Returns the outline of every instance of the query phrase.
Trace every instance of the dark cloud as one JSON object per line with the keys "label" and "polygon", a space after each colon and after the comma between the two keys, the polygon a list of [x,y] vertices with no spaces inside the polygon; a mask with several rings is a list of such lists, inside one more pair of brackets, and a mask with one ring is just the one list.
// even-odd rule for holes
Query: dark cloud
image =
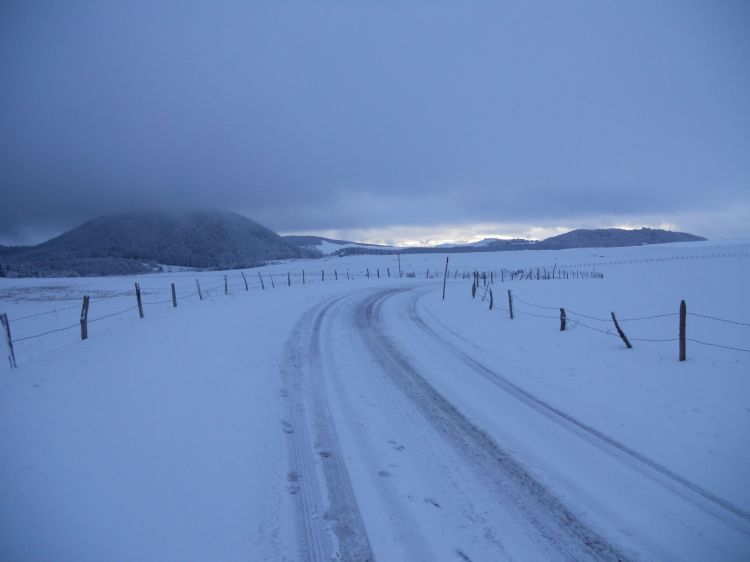
{"label": "dark cloud", "polygon": [[92,215],[135,205],[222,207],[237,210],[278,230],[293,231],[511,222],[544,225],[552,221],[590,221],[593,217],[692,216],[702,211],[747,213],[750,181],[750,75],[750,19],[744,3],[684,3],[678,6],[648,2],[504,3],[341,2],[283,3],[137,3],[71,2],[55,6],[6,3],[0,10],[0,242],[66,227]]}

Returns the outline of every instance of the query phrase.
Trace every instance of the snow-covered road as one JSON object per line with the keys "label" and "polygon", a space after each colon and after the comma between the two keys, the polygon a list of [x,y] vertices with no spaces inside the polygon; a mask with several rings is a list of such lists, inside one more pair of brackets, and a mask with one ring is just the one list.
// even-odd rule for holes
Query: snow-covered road
{"label": "snow-covered road", "polygon": [[632,558],[686,559],[739,558],[748,550],[749,515],[745,511],[525,391],[481,361],[481,350],[451,329],[428,321],[419,307],[421,297],[436,290],[429,288],[375,290],[335,297],[305,313],[289,342],[285,367],[289,405],[290,473],[297,507],[302,551],[313,560],[325,560],[337,553],[345,560],[375,558],[387,560],[617,559]]}

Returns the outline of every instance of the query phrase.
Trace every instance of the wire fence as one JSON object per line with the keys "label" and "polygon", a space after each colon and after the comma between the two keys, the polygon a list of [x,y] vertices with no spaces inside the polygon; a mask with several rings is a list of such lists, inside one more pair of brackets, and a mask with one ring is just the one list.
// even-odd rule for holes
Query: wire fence
{"label": "wire fence", "polygon": [[[415,278],[439,279],[443,277],[457,279],[474,278],[475,289],[484,284],[483,302],[491,287],[498,283],[518,281],[564,279],[600,279],[604,276],[594,269],[586,270],[556,265],[551,267],[531,267],[523,269],[503,269],[495,271],[461,270],[447,270],[447,274],[435,269],[400,271],[383,268],[366,268],[356,272],[349,270],[318,270],[276,271],[244,270],[223,274],[197,276],[190,282],[157,286],[139,286],[142,297],[138,296],[139,302],[88,319],[88,306],[85,317],[81,304],[73,304],[6,319],[13,326],[30,322],[37,324],[45,317],[55,315],[53,321],[61,322],[60,314],[81,308],[81,320],[12,338],[9,326],[6,331],[11,353],[13,344],[24,342],[75,329],[87,325],[138,311],[145,307],[169,305],[176,307],[178,302],[201,300],[227,294],[257,290],[268,290],[364,279]],[[514,295],[510,308],[494,305],[496,309],[541,320],[560,320],[560,313],[564,311],[566,325],[582,328],[608,336],[621,337],[619,327],[613,326],[613,319],[570,309],[532,302]],[[95,311],[98,304],[116,299],[134,299],[137,290],[113,290],[108,293],[99,288],[89,299]],[[701,313],[687,312],[687,316],[742,328],[750,327],[750,323]],[[618,322],[629,323],[662,319],[680,316],[679,311],[658,314],[620,318]],[[741,352],[750,353],[748,348],[686,337],[683,341],[689,341],[700,345]],[[679,337],[644,337],[640,335],[628,339],[635,342],[669,343],[679,341]],[[607,327],[595,327],[588,322],[607,323]],[[601,264],[583,264],[588,268]]]}
{"label": "wire fence", "polygon": [[[423,276],[429,278],[440,278],[441,272],[427,269],[421,276],[416,271],[396,270],[389,267],[379,268],[375,267],[355,272],[348,269],[340,271],[336,269],[312,271],[308,270],[286,271],[236,270],[227,274],[197,275],[191,281],[178,284],[169,283],[161,286],[135,284],[131,290],[81,289],[74,298],[83,299],[83,303],[61,306],[10,318],[0,314],[8,324],[5,337],[0,332],[0,344],[7,343],[12,368],[16,366],[13,345],[40,339],[55,334],[81,329],[81,339],[88,339],[88,325],[129,314],[134,319],[142,316],[144,308],[167,306],[177,307],[178,303],[191,302],[244,292],[308,286],[367,279],[391,279],[400,278],[415,279]],[[88,316],[89,307],[96,311],[100,304],[110,302],[114,299],[129,299],[131,304],[115,310],[108,310],[93,317]],[[28,323],[32,324],[26,328],[33,333],[22,333],[14,338],[11,334],[19,325],[23,327]],[[40,323],[53,324],[63,322],[67,316],[68,321],[60,326],[40,328]],[[70,316],[73,310],[80,311],[80,319],[72,323]],[[59,313],[63,313],[62,321]]]}
{"label": "wire fence", "polygon": [[[720,322],[733,327],[743,328],[750,327],[750,323],[694,312],[689,312],[684,304],[684,312],[669,312],[658,314],[629,317],[617,319],[614,313],[608,318],[592,314],[578,312],[568,308],[552,306],[533,302],[519,297],[509,289],[508,294],[509,308],[497,307],[492,307],[509,313],[510,319],[514,319],[514,313],[537,319],[548,320],[555,320],[560,322],[560,332],[573,327],[580,327],[597,333],[622,339],[628,347],[633,347],[629,342],[668,343],[680,342],[682,347],[681,360],[683,360],[686,341],[706,346],[745,353],[750,353],[750,347],[713,342],[686,336],[686,318],[691,317],[696,319]],[[641,335],[634,337],[627,337],[619,326],[619,322],[635,323],[679,317],[678,336],[645,337]],[[610,327],[599,327],[591,325],[583,320],[605,323]],[[545,311],[557,311],[556,315]],[[478,282],[475,277],[474,283]]]}

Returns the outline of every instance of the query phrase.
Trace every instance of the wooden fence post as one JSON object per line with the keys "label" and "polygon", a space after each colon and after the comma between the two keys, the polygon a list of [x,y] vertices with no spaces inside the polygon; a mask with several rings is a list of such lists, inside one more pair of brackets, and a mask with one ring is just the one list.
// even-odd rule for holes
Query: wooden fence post
{"label": "wooden fence post", "polygon": [[302,281],[303,285],[306,284],[305,277],[305,271],[303,268],[302,273]]}
{"label": "wooden fence post", "polygon": [[226,273],[224,276],[225,294],[226,295],[228,295],[228,279]]}
{"label": "wooden fence post", "polygon": [[321,281],[323,282],[325,281],[325,277],[324,270],[322,270],[321,273]]}
{"label": "wooden fence post", "polygon": [[196,279],[196,281],[197,291],[199,296],[199,300],[202,300],[202,294],[200,286],[198,279]]}
{"label": "wooden fence post", "polygon": [[389,279],[391,277],[390,272],[390,270],[388,266],[387,269],[387,275]]}
{"label": "wooden fence post", "polygon": [[273,289],[275,289],[275,284],[273,279],[273,275],[269,273],[269,279],[271,280],[272,288]]}
{"label": "wooden fence post", "polygon": [[508,300],[510,319],[514,319],[513,308],[513,304],[511,291],[512,290],[508,289]]}
{"label": "wooden fence post", "polygon": [[348,269],[346,273],[347,279],[348,280],[350,280],[349,272]]}
{"label": "wooden fence post", "polygon": [[628,349],[632,349],[632,345],[623,331],[620,326],[617,320],[614,312],[610,312],[617,331],[619,335],[622,339]]}
{"label": "wooden fence post", "polygon": [[249,287],[244,272],[241,272],[242,277],[246,288],[246,292],[249,291]]}
{"label": "wooden fence post", "polygon": [[560,308],[560,331],[565,331],[566,329],[566,312],[564,308]]}
{"label": "wooden fence post", "polygon": [[380,272],[378,267],[377,269],[377,277],[379,280],[380,276]]}
{"label": "wooden fence post", "polygon": [[474,299],[476,295],[476,291],[477,287],[476,283],[476,279],[474,279],[472,285],[471,292],[473,300]]}
{"label": "wooden fence post", "polygon": [[6,313],[2,313],[0,316],[0,323],[2,326],[6,341],[8,358],[11,369],[18,367],[16,361],[13,347],[13,343],[10,330],[9,320]]}
{"label": "wooden fence post", "polygon": [[446,255],[445,275],[444,276],[443,283],[442,300],[445,300],[446,283],[448,272],[448,263],[449,259]]}
{"label": "wooden fence post", "polygon": [[89,295],[84,295],[83,297],[81,314],[80,318],[81,336],[81,340],[85,340],[88,338],[87,327],[89,304]]}
{"label": "wooden fence post", "polygon": [[140,319],[144,318],[143,306],[142,305],[141,292],[140,287],[138,283],[135,283],[135,287],[137,303]]}
{"label": "wooden fence post", "polygon": [[174,283],[171,283],[171,287],[172,297],[173,307],[176,308],[177,306],[176,289]]}
{"label": "wooden fence post", "polygon": [[265,290],[265,286],[261,275],[259,271],[258,274],[257,272],[261,285],[262,289]]}
{"label": "wooden fence post", "polygon": [[338,279],[337,270],[334,270],[335,278],[336,282]]}
{"label": "wooden fence post", "polygon": [[367,267],[367,277],[369,280],[370,276],[369,267],[368,269]]}
{"label": "wooden fence post", "polygon": [[685,300],[682,300],[680,305],[679,326],[679,361],[686,361],[686,315],[687,313]]}
{"label": "wooden fence post", "polygon": [[493,293],[491,288],[489,291],[490,300],[489,301],[489,310],[492,310],[493,308],[494,301],[493,298]]}
{"label": "wooden fence post", "polygon": [[291,287],[291,282],[290,273],[289,271],[287,275],[288,281],[288,286]]}

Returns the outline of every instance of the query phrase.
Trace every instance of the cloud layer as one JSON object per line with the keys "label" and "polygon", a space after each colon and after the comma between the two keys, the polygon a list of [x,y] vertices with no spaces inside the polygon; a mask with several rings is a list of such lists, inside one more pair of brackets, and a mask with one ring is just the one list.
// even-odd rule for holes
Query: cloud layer
{"label": "cloud layer", "polygon": [[[750,149],[750,16],[745,4],[700,2],[672,6],[652,3],[465,3],[381,2],[108,4],[80,2],[55,7],[17,3],[0,8],[0,187],[0,242],[42,236],[95,214],[133,206],[186,206],[232,208],[280,231],[386,232],[397,227],[438,230],[484,224],[553,228],[594,222],[710,226],[709,236],[749,235]],[[725,217],[718,225],[706,217]]]}

